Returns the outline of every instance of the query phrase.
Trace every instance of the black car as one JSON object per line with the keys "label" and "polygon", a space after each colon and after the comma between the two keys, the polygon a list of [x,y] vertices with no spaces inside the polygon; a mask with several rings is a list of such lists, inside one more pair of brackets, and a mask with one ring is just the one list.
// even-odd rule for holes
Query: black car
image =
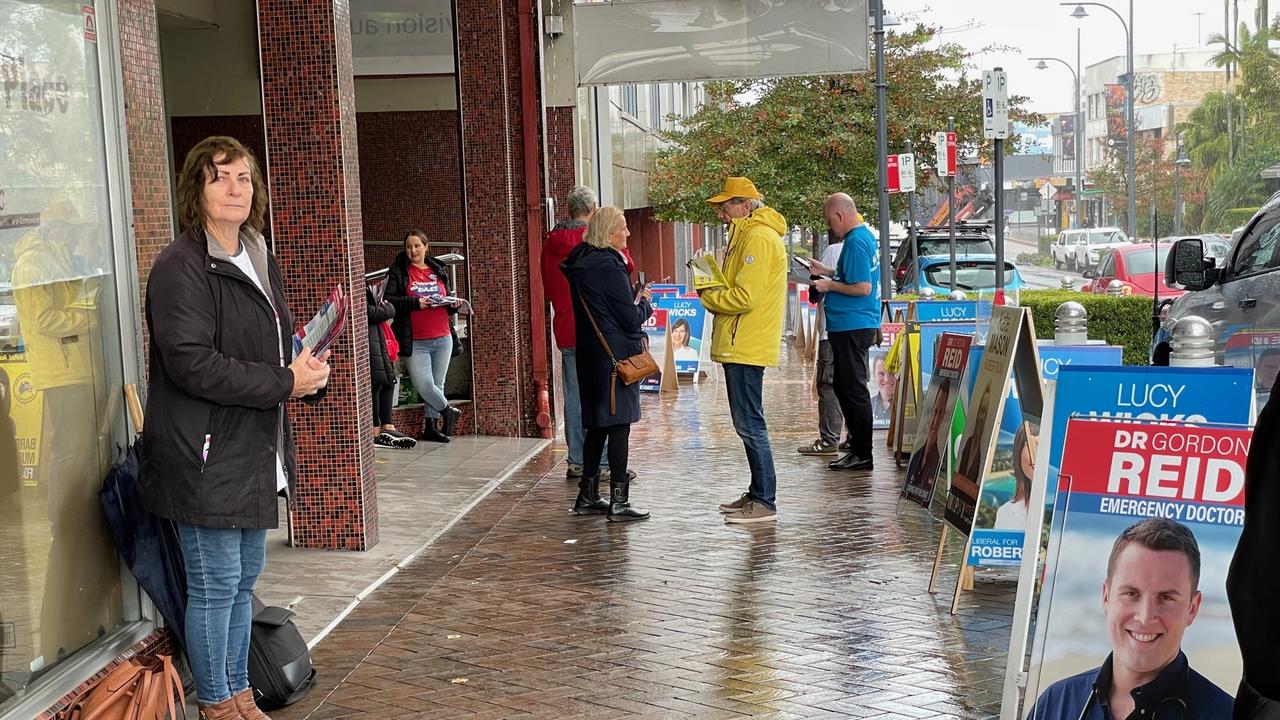
{"label": "black car", "polygon": [[[994,244],[990,234],[993,226],[988,222],[961,222],[956,225],[956,254],[958,258],[970,255],[994,255],[995,251]],[[948,255],[950,251],[949,227],[944,226],[927,226],[917,230],[917,240],[920,257],[940,255]],[[900,291],[911,265],[911,243],[904,240],[897,250],[892,263],[895,284]]]}

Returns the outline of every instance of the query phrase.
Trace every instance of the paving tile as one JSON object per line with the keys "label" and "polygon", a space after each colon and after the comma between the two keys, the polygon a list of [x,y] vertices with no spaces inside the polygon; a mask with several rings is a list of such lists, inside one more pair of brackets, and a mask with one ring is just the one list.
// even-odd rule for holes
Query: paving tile
{"label": "paving tile", "polygon": [[[783,368],[767,372],[765,404],[780,482],[778,523],[747,528],[724,525],[715,505],[744,491],[748,475],[741,445],[731,426],[722,381],[682,386],[678,397],[646,396],[631,439],[632,501],[654,514],[647,523],[613,524],[568,513],[577,486],[564,481],[563,446],[540,450],[361,606],[314,650],[322,681],[307,700],[271,715],[276,719],[362,717],[501,718],[987,718],[997,715],[1015,585],[1008,574],[980,572],[977,590],[962,597],[958,616],[948,613],[962,544],[950,542],[939,594],[925,591],[941,522],[927,511],[897,499],[902,477],[887,453],[877,456],[877,471],[859,474],[827,471],[824,460],[799,455],[793,448],[813,438],[816,413],[808,397],[813,367],[789,357]],[[517,441],[470,447],[475,459],[451,464],[444,472],[462,478],[498,467]],[[450,447],[441,462],[465,456],[469,449]]]}

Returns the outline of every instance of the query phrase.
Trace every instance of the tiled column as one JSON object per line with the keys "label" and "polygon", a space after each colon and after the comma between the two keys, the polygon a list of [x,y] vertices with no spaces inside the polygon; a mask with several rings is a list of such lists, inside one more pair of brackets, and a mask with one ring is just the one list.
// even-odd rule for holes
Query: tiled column
{"label": "tiled column", "polygon": [[365,550],[379,541],[372,439],[366,429],[372,426],[368,366],[367,325],[364,319],[364,265],[349,4],[344,0],[258,0],[259,37],[268,156],[274,249],[286,278],[288,302],[298,322],[306,322],[335,285],[343,285],[353,306],[347,326],[333,348],[333,369],[326,398],[315,407],[291,402],[291,417],[299,461],[297,506],[294,516],[294,540],[300,547]]}
{"label": "tiled column", "polygon": [[473,394],[477,433],[510,436],[536,436],[535,397],[531,366],[528,250],[526,243],[525,189],[520,118],[521,91],[517,1],[513,0],[456,0],[459,88],[470,287],[475,316],[471,326],[474,373]]}

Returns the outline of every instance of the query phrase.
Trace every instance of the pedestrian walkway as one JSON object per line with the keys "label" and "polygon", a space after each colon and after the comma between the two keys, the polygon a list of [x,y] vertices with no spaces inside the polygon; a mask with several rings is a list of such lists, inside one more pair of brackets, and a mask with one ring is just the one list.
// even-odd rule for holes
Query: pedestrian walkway
{"label": "pedestrian walkway", "polygon": [[954,618],[948,611],[960,547],[954,544],[939,595],[925,592],[941,523],[923,509],[897,500],[901,477],[885,451],[871,474],[828,472],[823,459],[800,456],[794,447],[812,439],[815,413],[809,390],[812,369],[793,357],[783,369],[767,374],[765,403],[780,476],[778,524],[727,526],[715,506],[742,493],[748,480],[743,450],[731,427],[722,383],[682,386],[679,398],[645,397],[645,419],[633,432],[633,502],[654,513],[650,522],[617,525],[568,513],[576,488],[564,480],[563,450],[545,449],[477,504],[469,513],[352,612],[312,653],[321,678],[309,697],[272,718],[704,718],[988,718],[997,714],[1010,623],[1013,583],[981,576]]}

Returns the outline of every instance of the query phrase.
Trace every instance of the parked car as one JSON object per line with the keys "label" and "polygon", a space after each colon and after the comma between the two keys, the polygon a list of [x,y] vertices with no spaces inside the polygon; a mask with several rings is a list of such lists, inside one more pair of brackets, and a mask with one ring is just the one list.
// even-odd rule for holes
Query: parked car
{"label": "parked car", "polygon": [[1129,239],[1121,229],[1114,227],[1064,230],[1050,246],[1050,253],[1056,269],[1083,270],[1097,265],[1106,250],[1129,244]]}
{"label": "parked car", "polygon": [[1181,287],[1169,285],[1163,271],[1172,244],[1162,242],[1159,247],[1159,259],[1151,243],[1129,245],[1107,251],[1096,268],[1084,271],[1084,275],[1089,281],[1080,289],[1084,293],[1106,294],[1112,281],[1119,279],[1126,295],[1140,295],[1153,297],[1156,282],[1160,283],[1160,298],[1177,298],[1186,292]]}
{"label": "parked car", "polygon": [[18,352],[21,348],[21,332],[19,326],[17,309],[11,283],[0,283],[0,352]]}
{"label": "parked car", "polygon": [[[962,222],[956,225],[956,258],[965,258],[975,255],[992,255],[995,251],[993,240],[989,234],[991,226],[989,222],[966,223]],[[944,256],[949,262],[950,252],[949,227],[930,226],[917,230],[917,240],[920,258],[928,256]],[[905,288],[903,282],[911,266],[911,245],[909,241],[902,241],[893,258],[894,279],[898,289]]]}
{"label": "parked car", "polygon": [[1260,392],[1270,392],[1280,355],[1280,192],[1268,200],[1245,226],[1220,268],[1207,253],[1204,240],[1198,237],[1183,238],[1174,244],[1166,264],[1166,282],[1183,286],[1187,292],[1168,306],[1162,323],[1152,340],[1151,357],[1153,364],[1168,364],[1173,327],[1186,316],[1199,316],[1211,323],[1215,333],[1215,356],[1218,364],[1258,368],[1256,383]]}
{"label": "parked car", "polygon": [[[994,290],[996,283],[996,264],[994,255],[971,255],[956,259],[956,288],[968,292]],[[950,256],[929,255],[920,257],[918,271],[909,270],[901,286],[902,290],[915,291],[917,273],[921,280],[920,288],[932,288],[939,296],[951,292],[950,275]],[[1005,260],[1004,288],[1008,290],[1021,289],[1025,283],[1015,264]]]}

